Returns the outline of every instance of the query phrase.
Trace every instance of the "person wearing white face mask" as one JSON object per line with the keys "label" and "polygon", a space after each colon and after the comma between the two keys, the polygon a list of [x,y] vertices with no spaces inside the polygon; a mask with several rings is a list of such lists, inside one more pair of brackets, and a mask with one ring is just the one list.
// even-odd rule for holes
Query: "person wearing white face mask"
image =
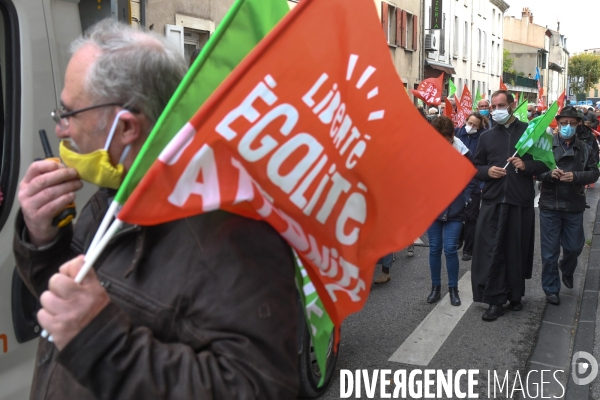
{"label": "person wearing white face mask", "polygon": [[[523,308],[521,300],[525,292],[525,279],[530,279],[532,274],[535,231],[534,189],[533,176],[538,176],[547,171],[548,167],[542,161],[534,161],[531,155],[526,154],[521,158],[512,156],[515,152],[515,146],[527,128],[528,124],[520,121],[512,115],[515,107],[513,95],[506,91],[500,90],[493,94],[491,100],[491,114],[497,125],[487,131],[480,137],[473,162],[478,171],[474,178],[485,182],[482,193],[482,202],[476,228],[473,258],[471,267],[473,296],[474,301],[487,303],[490,307],[482,316],[482,320],[493,321],[504,313],[504,304],[509,300],[511,310],[519,311]],[[507,161],[511,164],[505,169]]]}
{"label": "person wearing white face mask", "polygon": [[[576,127],[582,121],[574,107],[566,106],[556,118],[558,125],[558,134],[553,137],[553,152],[557,167],[551,171],[542,174],[536,178],[542,182],[539,203],[542,270],[541,282],[548,304],[560,305],[559,293],[561,286],[559,275],[559,266],[562,273],[562,283],[569,289],[573,289],[573,275],[577,265],[577,259],[581,252],[584,244],[583,219],[586,203],[585,185],[593,183],[600,177],[600,173],[597,166],[597,155],[593,155],[593,149],[576,137]],[[562,246],[562,260],[558,260]]]}
{"label": "person wearing white face mask", "polygon": [[[484,184],[475,178],[469,184],[465,191],[467,201],[465,207],[465,216],[464,223],[459,241],[459,250],[464,241],[462,261],[470,261],[472,258],[475,235],[475,228],[479,213],[479,209],[481,197],[481,190]],[[461,140],[469,149],[471,154],[475,154],[480,136],[486,129],[486,118],[476,111],[467,118],[465,125],[461,128],[455,130],[455,136]]]}
{"label": "person wearing white face mask", "polygon": [[527,117],[529,121],[538,116],[541,115],[537,110],[537,106],[535,104],[531,103],[529,103],[527,107]]}

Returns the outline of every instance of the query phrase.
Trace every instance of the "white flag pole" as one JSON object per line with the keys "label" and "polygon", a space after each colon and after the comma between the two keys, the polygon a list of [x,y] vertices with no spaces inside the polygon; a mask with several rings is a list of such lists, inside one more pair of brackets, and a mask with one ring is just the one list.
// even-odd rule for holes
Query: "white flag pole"
{"label": "white flag pole", "polygon": [[[94,249],[88,252],[85,257],[85,262],[83,266],[76,276],[74,280],[76,283],[80,283],[84,278],[107,245],[112,238],[115,234],[121,227],[123,225],[123,221],[116,219],[111,225],[110,227]],[[41,334],[42,337],[47,339],[52,342],[52,338],[46,330],[43,330]]]}
{"label": "white flag pole", "polygon": [[93,250],[88,252],[85,257],[85,262],[83,266],[75,278],[75,283],[81,283],[81,282],[92,267],[95,262],[107,245],[112,238],[121,227],[123,225],[123,221],[116,219],[99,242],[97,246]]}
{"label": "white flag pole", "polygon": [[[506,169],[510,163],[511,162],[507,162],[507,163],[504,167],[503,169]],[[515,152],[512,157],[515,157],[517,155],[518,151],[519,150],[515,151]]]}
{"label": "white flag pole", "polygon": [[118,211],[119,207],[118,203],[113,200],[103,219],[101,224],[96,233],[87,251],[86,256],[96,247],[102,238],[108,228],[111,221]]}

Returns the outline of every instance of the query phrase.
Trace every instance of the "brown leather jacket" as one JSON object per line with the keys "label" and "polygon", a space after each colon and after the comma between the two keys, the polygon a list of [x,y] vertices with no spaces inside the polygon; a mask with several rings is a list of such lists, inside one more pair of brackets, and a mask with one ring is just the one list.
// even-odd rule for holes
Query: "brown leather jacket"
{"label": "brown leather jacket", "polygon": [[[40,339],[31,395],[31,399],[111,399],[293,399],[297,392],[297,313],[292,254],[288,245],[269,225],[221,211],[217,211],[152,227],[125,226],[111,242],[94,267],[112,302],[60,352],[48,341]],[[75,228],[65,227],[55,242],[48,247],[37,250],[27,242],[27,232],[21,215],[17,218],[14,250],[19,272],[29,289],[38,297],[47,287],[48,279],[62,263],[86,251],[114,193],[102,189],[94,195],[81,214]]]}

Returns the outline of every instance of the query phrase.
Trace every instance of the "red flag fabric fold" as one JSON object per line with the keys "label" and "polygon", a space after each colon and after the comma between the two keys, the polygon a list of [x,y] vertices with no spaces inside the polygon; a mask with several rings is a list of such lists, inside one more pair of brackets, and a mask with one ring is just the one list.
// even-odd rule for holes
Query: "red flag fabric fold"
{"label": "red flag fabric fold", "polygon": [[449,118],[454,120],[454,111],[451,103],[448,98],[445,98],[444,101],[445,102],[444,115]]}
{"label": "red flag fabric fold", "polygon": [[[564,102],[566,94],[566,93],[567,92],[563,91],[557,100],[558,107],[558,111],[557,114],[561,114],[560,113],[564,107]],[[556,119],[553,119],[549,126],[553,129],[557,128],[558,126]]]}
{"label": "red flag fabric fold", "polygon": [[465,123],[469,115],[473,112],[472,107],[472,95],[465,83],[461,97],[460,102],[457,103],[457,108],[455,124],[456,127],[462,127]]}
{"label": "red flag fabric fold", "polygon": [[443,82],[443,78],[444,74],[443,73],[437,78],[429,78],[422,81],[419,85],[417,89],[410,89],[411,93],[416,97],[424,101],[425,104],[439,106],[441,103],[441,99]]}

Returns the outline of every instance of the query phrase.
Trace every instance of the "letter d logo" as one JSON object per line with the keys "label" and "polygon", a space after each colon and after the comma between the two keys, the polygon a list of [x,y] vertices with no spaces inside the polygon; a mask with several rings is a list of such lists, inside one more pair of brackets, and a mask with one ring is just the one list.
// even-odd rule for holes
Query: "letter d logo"
{"label": "letter d logo", "polygon": [[[583,351],[579,351],[573,355],[572,362],[571,372],[573,380],[576,385],[586,385],[592,382],[596,377],[598,373],[598,364],[596,360],[592,355],[588,353]],[[585,374],[590,371],[588,376],[584,378],[579,377]],[[586,361],[577,361],[583,359]]]}

